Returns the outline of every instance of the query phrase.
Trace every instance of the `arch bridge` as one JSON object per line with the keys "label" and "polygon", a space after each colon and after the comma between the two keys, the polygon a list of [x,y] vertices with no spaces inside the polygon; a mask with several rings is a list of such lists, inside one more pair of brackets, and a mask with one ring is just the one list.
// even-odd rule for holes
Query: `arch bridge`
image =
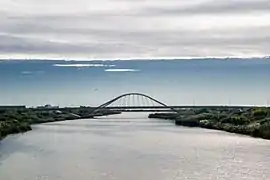
{"label": "arch bridge", "polygon": [[127,112],[177,112],[177,107],[172,106],[168,106],[168,105],[152,97],[145,94],[139,93],[128,93],[121,95],[112,99],[97,107],[94,107],[92,114],[94,114],[102,111],[106,111]]}

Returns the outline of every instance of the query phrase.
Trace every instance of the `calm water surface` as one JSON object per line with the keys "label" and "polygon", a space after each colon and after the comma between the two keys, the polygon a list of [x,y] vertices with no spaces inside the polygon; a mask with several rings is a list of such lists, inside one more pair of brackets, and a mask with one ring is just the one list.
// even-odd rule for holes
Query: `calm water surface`
{"label": "calm water surface", "polygon": [[251,180],[268,180],[270,177],[270,158],[269,153],[270,145],[270,141],[216,131],[194,128],[175,127],[173,123],[159,120],[148,120],[146,114],[132,114],[132,113],[101,118],[94,120],[81,120],[51,123],[34,126],[34,130],[23,134],[10,136],[3,140],[0,145],[0,180],[53,180],[114,180],[175,180],[179,179],[222,180],[242,180],[246,179]]}

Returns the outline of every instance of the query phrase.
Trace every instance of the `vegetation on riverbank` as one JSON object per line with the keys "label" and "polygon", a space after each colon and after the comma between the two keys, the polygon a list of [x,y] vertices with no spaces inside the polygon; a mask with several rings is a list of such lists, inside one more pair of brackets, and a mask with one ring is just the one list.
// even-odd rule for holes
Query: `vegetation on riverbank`
{"label": "vegetation on riverbank", "polygon": [[[199,127],[211,129],[221,130],[229,132],[243,134],[266,139],[270,139],[270,108],[263,107],[245,108],[236,108],[224,107],[222,108],[196,108],[182,109],[177,113],[160,113],[150,114],[148,118],[157,118],[174,120],[175,124],[178,125],[193,127]],[[76,108],[45,109],[33,109],[29,108],[15,109],[0,109],[0,139],[9,134],[24,132],[30,130],[32,124],[36,124],[49,122],[69,120],[89,118],[93,118],[93,109],[86,107],[80,107]],[[94,116],[108,115],[113,114],[117,114],[120,112],[104,110],[96,113]]]}
{"label": "vegetation on riverbank", "polygon": [[[8,108],[0,109],[0,139],[10,134],[25,132],[31,129],[31,124],[35,124],[51,122],[60,121],[79,119],[93,118],[92,113],[93,109],[86,107],[80,107],[76,108],[65,108],[55,109],[49,110],[51,109],[17,108],[19,109],[13,108],[12,109]],[[99,116],[119,113],[120,112],[107,111],[103,110],[96,113],[95,112],[95,116]]]}
{"label": "vegetation on riverbank", "polygon": [[270,108],[263,107],[245,108],[237,108],[223,107],[225,108],[220,108],[190,109],[184,109],[180,110],[178,114],[174,113],[162,113],[150,114],[148,118],[157,118],[174,120],[176,125],[179,125],[191,127],[199,127],[211,129],[221,130],[229,132],[234,133],[249,135],[255,137],[260,137],[266,139],[270,139]]}

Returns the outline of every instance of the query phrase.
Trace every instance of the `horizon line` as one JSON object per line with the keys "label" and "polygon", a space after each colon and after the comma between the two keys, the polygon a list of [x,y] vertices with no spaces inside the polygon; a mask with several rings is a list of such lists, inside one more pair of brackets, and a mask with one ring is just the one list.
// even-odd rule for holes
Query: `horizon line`
{"label": "horizon line", "polygon": [[267,56],[199,56],[189,57],[185,56],[181,57],[148,57],[143,58],[141,57],[121,58],[77,58],[70,58],[66,57],[58,58],[46,58],[42,57],[30,58],[17,57],[11,58],[13,57],[7,58],[3,57],[2,59],[0,56],[0,61],[3,60],[27,60],[46,60],[73,61],[116,61],[135,60],[187,60],[206,59],[256,59],[254,58],[263,59],[270,59],[270,55],[265,55]]}

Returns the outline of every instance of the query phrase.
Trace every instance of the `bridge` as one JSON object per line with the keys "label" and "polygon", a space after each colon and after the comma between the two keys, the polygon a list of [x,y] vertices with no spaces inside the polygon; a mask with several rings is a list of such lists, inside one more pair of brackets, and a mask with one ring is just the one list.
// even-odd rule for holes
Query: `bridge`
{"label": "bridge", "polygon": [[95,113],[99,111],[107,111],[130,112],[177,112],[177,111],[173,106],[169,106],[162,102],[154,98],[144,94],[140,93],[128,93],[121,95],[112,99],[97,107],[94,107],[92,113]]}
{"label": "bridge", "polygon": [[257,106],[237,106],[215,105],[198,105],[200,106],[192,105],[185,105],[171,106],[164,103],[148,95],[140,93],[126,93],[112,99],[96,107],[83,106],[77,107],[61,107],[30,108],[31,110],[36,111],[52,111],[58,114],[65,114],[71,119],[91,118],[97,116],[109,115],[114,114],[118,114],[122,112],[164,112],[181,113],[185,109],[233,109],[240,110],[249,109]]}
{"label": "bridge", "polygon": [[247,106],[193,106],[189,105],[175,106],[170,106],[152,97],[145,94],[139,93],[128,93],[121,95],[112,99],[97,107],[93,107],[92,114],[95,114],[102,111],[106,111],[127,112],[178,112],[182,109],[193,108],[250,108]]}

